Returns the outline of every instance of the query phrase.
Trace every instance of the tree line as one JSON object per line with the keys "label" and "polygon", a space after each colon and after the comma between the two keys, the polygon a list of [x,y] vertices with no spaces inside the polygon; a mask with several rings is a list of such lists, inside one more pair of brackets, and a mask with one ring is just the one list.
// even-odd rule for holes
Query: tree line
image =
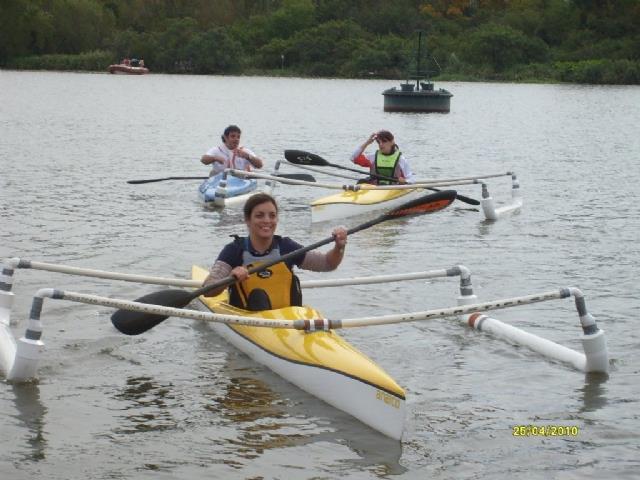
{"label": "tree line", "polygon": [[[24,69],[101,70],[125,57],[143,58],[153,72],[208,74],[253,74],[364,78],[407,78],[419,74],[454,80],[541,81],[605,84],[640,84],[640,0],[393,0],[111,0],[0,0],[0,67]],[[422,57],[416,63],[417,31],[423,31]]]}

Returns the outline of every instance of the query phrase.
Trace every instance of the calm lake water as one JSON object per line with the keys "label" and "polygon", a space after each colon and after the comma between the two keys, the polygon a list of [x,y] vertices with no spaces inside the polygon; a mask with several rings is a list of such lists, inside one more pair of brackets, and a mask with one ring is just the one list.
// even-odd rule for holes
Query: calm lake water
{"label": "calm lake water", "polygon": [[[442,83],[454,94],[450,115],[383,113],[381,92],[395,82],[154,75],[134,77],[93,74],[0,71],[0,255],[88,268],[158,276],[187,277],[192,264],[209,265],[232,234],[245,231],[239,209],[218,212],[204,208],[197,198],[198,180],[129,185],[129,179],[208,174],[198,160],[230,122],[242,126],[243,142],[266,159],[270,169],[286,149],[304,149],[346,166],[351,151],[376,129],[390,129],[420,177],[452,177],[515,171],[522,185],[523,210],[491,223],[463,202],[437,214],[377,225],[350,238],[346,258],[338,271],[323,275],[301,272],[301,279],[359,276],[447,268],[461,263],[471,270],[474,289],[480,301],[531,294],[572,285],[584,291],[588,308],[607,335],[611,361],[610,375],[585,375],[449,319],[347,330],[342,335],[383,367],[407,390],[408,411],[403,442],[394,442],[300,390],[226,344],[204,323],[172,318],[140,337],[126,337],[112,328],[109,309],[47,299],[43,312],[45,352],[36,382],[25,384],[0,383],[0,479],[192,479],[545,478],[637,478],[640,461],[638,282],[640,219],[636,190],[640,177],[640,87]],[[330,318],[369,316],[454,306],[459,289],[455,279],[309,290],[304,299]],[[14,277],[16,336],[23,335],[33,294],[44,286],[133,300],[160,287],[77,277],[32,270],[18,270]],[[564,300],[494,312],[494,317],[578,350],[581,331],[573,300]],[[307,244],[327,237],[332,225],[311,225],[308,203],[328,191],[286,185],[275,190],[282,208],[279,232]],[[580,428],[576,437],[513,437],[515,425],[566,425]],[[509,201],[510,181],[505,177],[487,181],[497,203]],[[480,199],[479,186],[464,186],[459,192]],[[318,181],[338,181],[317,173]]]}

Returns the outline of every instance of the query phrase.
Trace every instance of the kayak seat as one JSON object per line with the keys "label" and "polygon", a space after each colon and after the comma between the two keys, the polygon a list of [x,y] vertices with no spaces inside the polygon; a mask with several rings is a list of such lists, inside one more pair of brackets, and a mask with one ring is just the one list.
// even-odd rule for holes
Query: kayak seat
{"label": "kayak seat", "polygon": [[263,289],[257,288],[251,291],[248,297],[247,302],[248,303],[247,308],[248,310],[253,311],[272,310],[272,306],[269,298],[266,292]]}
{"label": "kayak seat", "polygon": [[[252,311],[272,310],[273,306],[269,297],[265,290],[258,288],[254,288],[247,297],[247,301],[245,306],[237,287],[234,285],[229,288],[229,304],[241,308]],[[291,306],[302,306],[302,293],[299,278],[294,274],[290,293]]]}

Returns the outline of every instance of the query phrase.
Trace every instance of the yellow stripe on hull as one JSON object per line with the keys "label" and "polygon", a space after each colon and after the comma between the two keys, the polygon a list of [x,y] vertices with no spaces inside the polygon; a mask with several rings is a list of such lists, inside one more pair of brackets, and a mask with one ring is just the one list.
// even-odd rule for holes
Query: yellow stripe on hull
{"label": "yellow stripe on hull", "polygon": [[367,205],[379,204],[407,194],[415,190],[407,189],[371,190],[345,191],[318,199],[312,202],[310,206],[315,207],[323,205],[338,204],[344,203],[348,204]]}
{"label": "yellow stripe on hull", "polygon": [[[273,355],[291,362],[331,370],[368,384],[401,401],[405,400],[405,391],[385,372],[370,359],[347,342],[334,331],[308,333],[298,330],[233,325],[228,327],[257,346]],[[254,312],[237,308],[227,304],[227,292],[214,297],[200,297],[201,301],[211,310],[216,313],[258,317],[272,319],[312,319],[323,318],[320,313],[309,307],[290,307],[274,310]],[[194,265],[191,276],[196,280],[204,280],[208,271]],[[391,404],[395,401],[381,394],[381,400]]]}

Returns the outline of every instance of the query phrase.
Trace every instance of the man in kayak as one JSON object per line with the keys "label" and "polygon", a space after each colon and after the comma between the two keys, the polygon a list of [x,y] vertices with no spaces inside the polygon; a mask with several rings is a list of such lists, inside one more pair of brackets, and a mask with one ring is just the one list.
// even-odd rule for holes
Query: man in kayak
{"label": "man in kayak", "polygon": [[[274,234],[278,223],[278,207],[274,198],[263,192],[250,197],[244,205],[244,217],[248,230],[248,237],[236,236],[235,240],[225,246],[211,268],[202,286],[209,285],[231,275],[239,281],[229,288],[229,303],[240,308],[256,311],[273,309],[302,304],[302,296],[298,279],[293,273],[293,266],[312,271],[334,271],[342,261],[347,240],[347,230],[343,227],[336,227],[332,233],[335,239],[333,248],[325,253],[309,251],[296,258],[275,264],[266,270],[249,275],[248,268],[272,260],[304,247],[288,237],[283,237]],[[223,291],[224,287],[208,292],[205,296],[214,296]]]}
{"label": "man in kayak", "polygon": [[[369,168],[372,175],[366,182],[381,185],[385,185],[397,183],[413,183],[414,179],[414,175],[405,156],[400,151],[398,145],[395,143],[393,134],[389,131],[385,130],[381,130],[370,135],[366,141],[354,151],[351,157],[351,161],[356,164]],[[378,143],[378,150],[371,154],[363,154],[367,147],[375,141]],[[377,178],[376,175],[394,179],[390,180]]]}
{"label": "man in kayak", "polygon": [[262,168],[264,163],[254,152],[247,148],[240,146],[241,129],[235,125],[229,125],[224,131],[221,137],[223,143],[208,150],[201,158],[201,162],[206,165],[212,165],[212,169],[209,175],[213,176],[228,168],[250,171],[253,167],[258,168]]}

